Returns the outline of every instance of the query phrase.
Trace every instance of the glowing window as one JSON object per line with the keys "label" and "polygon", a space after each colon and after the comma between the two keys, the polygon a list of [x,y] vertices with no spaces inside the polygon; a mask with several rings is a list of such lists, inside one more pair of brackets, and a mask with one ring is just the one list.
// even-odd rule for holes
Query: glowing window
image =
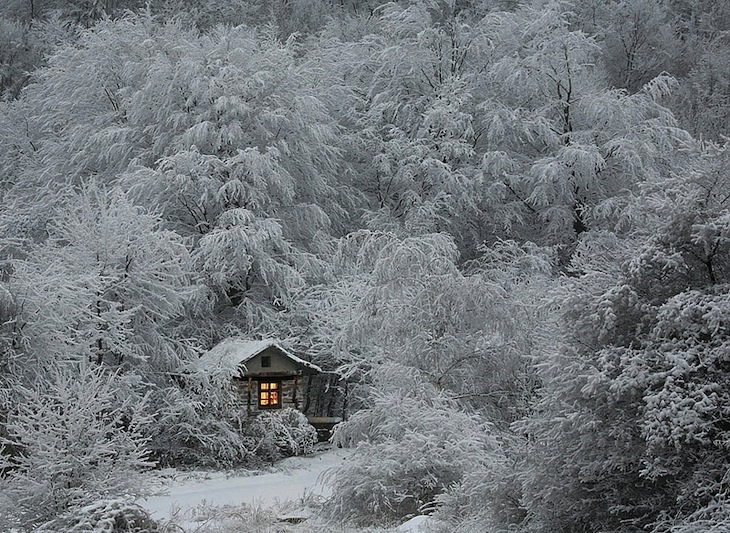
{"label": "glowing window", "polygon": [[281,407],[281,381],[261,381],[259,384],[259,407],[264,409],[271,408],[277,408]]}

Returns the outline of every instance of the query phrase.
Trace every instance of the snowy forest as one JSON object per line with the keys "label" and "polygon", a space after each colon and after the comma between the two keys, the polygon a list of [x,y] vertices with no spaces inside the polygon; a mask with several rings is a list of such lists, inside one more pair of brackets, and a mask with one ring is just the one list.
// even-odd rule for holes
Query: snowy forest
{"label": "snowy forest", "polygon": [[416,515],[429,515],[433,533],[689,533],[730,531],[730,2],[712,0],[1,0],[0,16],[0,532],[181,532],[184,528],[152,519],[137,502],[151,491],[150,477],[160,468],[248,468],[312,449],[312,433],[301,413],[284,411],[253,419],[238,410],[229,385],[232,369],[196,365],[201,355],[228,337],[281,339],[282,344],[336,377],[323,388],[345,412],[331,443],[352,453],[325,477],[332,494],[315,505],[319,524],[254,529],[243,522],[228,531],[388,531]]}

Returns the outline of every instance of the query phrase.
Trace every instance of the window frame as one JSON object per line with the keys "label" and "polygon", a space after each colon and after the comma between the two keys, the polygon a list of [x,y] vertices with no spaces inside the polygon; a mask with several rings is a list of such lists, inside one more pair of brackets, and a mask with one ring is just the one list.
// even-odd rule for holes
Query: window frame
{"label": "window frame", "polygon": [[[262,379],[258,380],[258,397],[257,402],[259,410],[281,409],[283,406],[283,393],[282,380],[280,379],[270,378],[268,379]],[[278,393],[278,401],[275,403],[270,403],[270,396],[272,389]],[[266,404],[262,403],[262,398],[263,394],[268,394],[268,400]],[[272,385],[276,385],[273,389],[269,387]],[[264,386],[268,386],[265,389]]]}

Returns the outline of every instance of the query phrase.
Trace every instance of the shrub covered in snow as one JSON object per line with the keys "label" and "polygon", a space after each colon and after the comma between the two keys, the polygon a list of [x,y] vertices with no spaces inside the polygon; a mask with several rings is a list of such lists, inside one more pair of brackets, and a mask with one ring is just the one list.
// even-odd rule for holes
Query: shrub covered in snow
{"label": "shrub covered in snow", "polygon": [[137,505],[120,500],[101,500],[80,508],[75,508],[49,522],[38,527],[33,533],[156,533],[160,531],[159,524],[153,520],[145,510]]}
{"label": "shrub covered in snow", "polygon": [[374,393],[371,408],[359,412],[337,427],[333,439],[339,446],[355,446],[356,450],[350,461],[327,474],[334,493],[328,503],[329,512],[337,517],[362,525],[395,521],[416,513],[432,509],[438,496],[462,479],[469,471],[489,469],[502,456],[496,441],[491,435],[493,429],[476,417],[461,411],[455,403],[424,385],[423,390],[412,393],[395,390]]}
{"label": "shrub covered in snow", "polygon": [[247,431],[248,435],[252,438],[255,444],[254,450],[257,455],[265,460],[274,461],[289,456],[301,455],[310,453],[317,441],[317,436],[315,428],[309,424],[305,416],[300,412],[291,408],[285,408],[280,410],[263,412],[252,418]]}
{"label": "shrub covered in snow", "polygon": [[193,362],[183,368],[184,377],[179,385],[174,385],[154,390],[152,400],[156,408],[155,423],[151,430],[150,448],[158,462],[165,465],[228,466],[250,460],[253,455],[253,441],[242,432],[245,413],[238,404],[235,395],[230,386],[231,378],[238,369],[228,361],[222,360],[218,365],[200,366]]}
{"label": "shrub covered in snow", "polygon": [[525,513],[520,501],[521,497],[520,473],[515,467],[515,459],[523,455],[524,441],[503,433],[499,438],[505,454],[486,465],[480,464],[466,473],[460,481],[452,485],[442,494],[437,497],[438,508],[435,515],[439,522],[450,526],[449,531],[505,531],[509,526],[513,528],[524,521]]}
{"label": "shrub covered in snow", "polygon": [[160,464],[167,465],[227,466],[248,460],[252,455],[252,443],[240,432],[240,420],[234,420],[235,411],[226,406],[224,388],[208,388],[195,390],[190,387],[183,389],[173,386],[155,391],[153,395],[157,408],[155,425],[151,430],[150,448],[155,458]]}

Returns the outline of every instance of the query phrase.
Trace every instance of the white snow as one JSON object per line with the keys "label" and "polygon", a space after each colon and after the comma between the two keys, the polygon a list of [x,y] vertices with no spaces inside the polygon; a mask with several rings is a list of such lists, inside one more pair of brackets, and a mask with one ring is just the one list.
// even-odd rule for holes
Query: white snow
{"label": "white snow", "polygon": [[[323,482],[322,474],[348,458],[354,450],[348,449],[330,448],[305,457],[288,458],[276,464],[274,471],[261,473],[223,471],[219,472],[201,471],[185,472],[169,469],[161,479],[161,494],[136,502],[149,511],[153,518],[163,521],[173,520],[181,531],[199,532],[207,530],[205,521],[216,508],[234,507],[242,505],[249,505],[257,509],[274,509],[277,522],[291,524],[306,523],[312,516],[305,499],[324,497],[330,495],[330,488]],[[426,516],[416,516],[394,529],[385,529],[377,531],[399,533],[428,533],[433,523],[431,518]],[[357,529],[341,529],[355,533],[365,530]],[[311,528],[301,530],[311,532]]]}
{"label": "white snow", "polygon": [[425,533],[429,531],[430,526],[435,524],[429,516],[421,515],[417,515],[399,526],[394,530],[398,533]]}
{"label": "white snow", "polygon": [[249,340],[237,338],[230,338],[222,341],[201,357],[197,362],[198,369],[214,368],[220,366],[227,368],[236,368],[240,365],[245,363],[266,349],[272,347],[277,348],[282,354],[298,364],[311,369],[317,372],[322,372],[321,368],[311,362],[303,360],[282,347],[275,339]]}
{"label": "white snow", "polygon": [[213,506],[234,506],[244,504],[266,507],[287,501],[296,501],[309,496],[329,496],[329,488],[321,482],[321,474],[328,469],[333,467],[346,458],[352,451],[334,448],[310,456],[285,459],[276,465],[277,471],[255,475],[227,472],[178,474],[175,478],[167,478],[165,485],[166,493],[137,502],[144,507],[157,519],[168,519],[177,511],[183,513],[194,510],[205,504]]}

